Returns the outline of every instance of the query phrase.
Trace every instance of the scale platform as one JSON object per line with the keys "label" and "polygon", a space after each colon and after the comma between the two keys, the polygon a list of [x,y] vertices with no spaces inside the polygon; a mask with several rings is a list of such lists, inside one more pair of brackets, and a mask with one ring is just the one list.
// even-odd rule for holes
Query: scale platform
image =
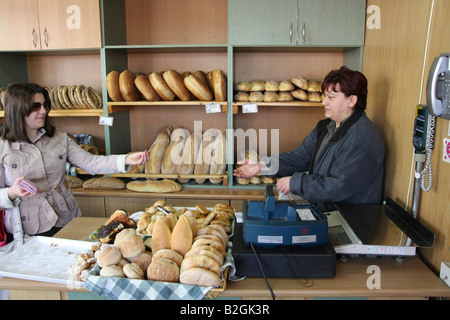
{"label": "scale platform", "polygon": [[[336,276],[336,253],[331,243],[320,246],[308,247],[292,245],[288,246],[278,246],[270,248],[262,247],[253,247],[260,261],[265,274],[268,277],[310,278],[330,278]],[[236,271],[236,275],[240,276],[255,277],[262,277],[263,275],[256,256],[251,247],[244,244],[242,223],[236,223],[232,243],[232,255],[235,263]]]}
{"label": "scale platform", "polygon": [[[326,212],[328,223],[328,230],[329,240],[338,255],[349,256],[393,256],[397,257],[414,256],[416,253],[416,247],[433,247],[435,237],[433,233],[427,229],[394,201],[387,197],[385,204],[335,204],[336,211]],[[414,245],[410,246],[405,245],[407,238],[411,239]]]}

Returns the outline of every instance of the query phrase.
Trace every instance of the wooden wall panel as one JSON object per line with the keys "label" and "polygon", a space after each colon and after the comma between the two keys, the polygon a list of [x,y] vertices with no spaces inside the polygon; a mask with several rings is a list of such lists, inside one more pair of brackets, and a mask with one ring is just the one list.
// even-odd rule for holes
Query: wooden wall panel
{"label": "wooden wall panel", "polygon": [[[409,210],[412,196],[411,173],[414,168],[412,159],[414,151],[412,144],[413,125],[416,104],[426,103],[425,94],[421,86],[427,36],[432,0],[418,0],[414,1],[402,0],[395,1],[379,0],[368,0],[367,6],[376,5],[381,9],[381,29],[366,29],[366,41],[364,53],[363,71],[369,81],[368,114],[382,132],[386,145],[386,169],[383,195],[391,197]],[[448,239],[450,220],[448,203],[450,170],[448,164],[442,161],[442,142],[448,128],[448,120],[438,119],[433,158],[434,185],[430,192],[422,192],[418,219],[436,234],[436,243],[434,249],[425,249],[421,251],[426,257],[427,261],[435,271],[439,270],[440,261],[443,260],[446,249],[450,244]],[[447,24],[450,1],[436,0],[433,15],[432,30],[425,70],[424,87],[426,85],[428,71],[433,57],[449,49],[449,30]],[[408,189],[411,193],[408,199]]]}

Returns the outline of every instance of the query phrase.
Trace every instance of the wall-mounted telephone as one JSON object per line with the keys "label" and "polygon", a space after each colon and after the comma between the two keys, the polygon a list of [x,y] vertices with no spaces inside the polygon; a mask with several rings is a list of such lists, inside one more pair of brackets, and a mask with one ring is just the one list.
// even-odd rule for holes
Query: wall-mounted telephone
{"label": "wall-mounted telephone", "polygon": [[[421,189],[428,192],[431,188],[432,180],[431,157],[433,146],[435,122],[435,116],[431,115],[427,106],[421,105],[416,106],[416,114],[414,122],[413,144],[415,149],[415,154],[421,154],[425,156],[425,158],[420,157],[420,162],[426,162],[421,173],[420,172],[421,182]],[[428,174],[428,184],[426,180]]]}
{"label": "wall-mounted telephone", "polygon": [[450,64],[449,62],[450,52],[446,52],[435,58],[430,69],[428,78],[426,94],[428,107],[430,114],[447,119],[450,119]]}

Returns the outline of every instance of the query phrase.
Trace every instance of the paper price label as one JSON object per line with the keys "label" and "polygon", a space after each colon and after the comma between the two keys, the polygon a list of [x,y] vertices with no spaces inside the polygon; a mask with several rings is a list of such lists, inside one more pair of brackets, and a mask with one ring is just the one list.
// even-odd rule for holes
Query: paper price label
{"label": "paper price label", "polygon": [[242,107],[242,112],[245,113],[257,113],[258,111],[258,105],[254,103],[250,104],[243,104]]}
{"label": "paper price label", "polygon": [[213,103],[211,104],[207,104],[205,105],[205,109],[206,113],[221,113],[222,111],[221,109],[221,105],[217,103]]}
{"label": "paper price label", "polygon": [[99,123],[100,125],[104,125],[113,126],[113,119],[115,118],[111,117],[101,116],[99,118]]}

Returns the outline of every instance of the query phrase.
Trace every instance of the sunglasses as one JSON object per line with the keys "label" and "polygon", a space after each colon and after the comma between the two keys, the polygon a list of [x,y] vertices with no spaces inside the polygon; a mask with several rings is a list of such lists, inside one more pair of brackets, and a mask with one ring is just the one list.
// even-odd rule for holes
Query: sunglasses
{"label": "sunglasses", "polygon": [[47,112],[50,110],[50,106],[45,101],[43,104],[39,102],[34,102],[31,107],[31,112],[39,111],[41,108],[43,106]]}

